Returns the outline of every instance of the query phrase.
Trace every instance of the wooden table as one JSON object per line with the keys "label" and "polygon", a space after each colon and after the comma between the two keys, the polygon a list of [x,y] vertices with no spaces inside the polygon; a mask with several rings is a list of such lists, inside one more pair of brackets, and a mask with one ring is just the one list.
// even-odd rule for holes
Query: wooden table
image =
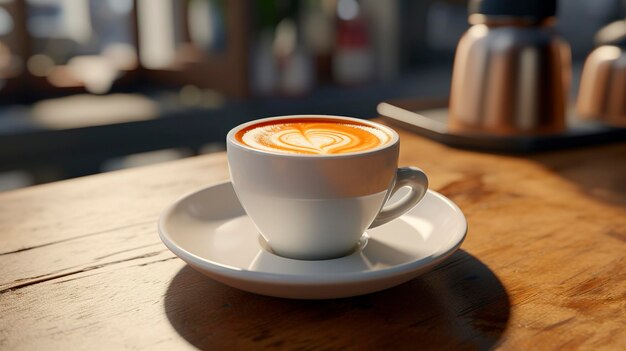
{"label": "wooden table", "polygon": [[193,271],[166,249],[157,236],[156,222],[162,210],[181,195],[229,177],[225,154],[197,157],[176,162],[53,183],[0,194],[0,350],[44,349],[49,350],[114,349],[259,349],[263,348],[311,350],[333,349],[490,349],[626,349],[626,143],[523,157],[500,156],[451,149],[402,131],[401,165],[419,165],[429,174],[432,188],[448,196],[460,206],[468,218],[470,230],[462,249],[434,270],[399,287],[366,296],[328,301],[286,300],[255,295],[224,286]]}

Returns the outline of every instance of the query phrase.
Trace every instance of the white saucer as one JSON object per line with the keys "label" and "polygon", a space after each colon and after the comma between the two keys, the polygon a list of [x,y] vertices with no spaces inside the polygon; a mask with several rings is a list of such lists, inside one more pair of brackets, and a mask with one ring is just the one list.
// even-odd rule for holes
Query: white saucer
{"label": "white saucer", "polygon": [[385,225],[367,231],[358,248],[350,255],[332,260],[304,261],[280,257],[267,250],[254,225],[245,213],[234,192],[231,182],[224,182],[190,194],[177,201],[160,217],[159,232],[162,241],[172,252],[197,270],[214,279],[230,286],[258,294],[289,298],[317,299],[347,297],[374,292],[395,286],[418,276],[446,258],[459,248],[467,233],[467,222],[461,210],[451,201],[442,195],[430,190],[416,207],[401,217]]}

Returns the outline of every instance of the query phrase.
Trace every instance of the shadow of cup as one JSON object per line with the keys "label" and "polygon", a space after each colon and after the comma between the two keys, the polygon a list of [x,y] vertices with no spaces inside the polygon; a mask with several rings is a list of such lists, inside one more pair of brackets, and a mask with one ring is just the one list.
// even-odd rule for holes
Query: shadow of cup
{"label": "shadow of cup", "polygon": [[487,349],[495,346],[506,328],[510,312],[510,302],[507,292],[495,274],[485,265],[467,252],[460,250],[430,272],[397,287],[380,292],[351,298],[324,300],[290,300],[257,295],[234,289],[209,279],[187,266],[180,270],[172,280],[165,295],[164,308],[168,319],[176,331],[191,344],[201,349],[261,349],[275,347],[294,349],[456,349],[460,348]]}

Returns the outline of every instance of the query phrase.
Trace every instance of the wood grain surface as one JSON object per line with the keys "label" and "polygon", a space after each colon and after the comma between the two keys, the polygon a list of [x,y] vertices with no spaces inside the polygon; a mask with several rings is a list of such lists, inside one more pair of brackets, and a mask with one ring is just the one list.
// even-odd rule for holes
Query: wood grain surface
{"label": "wood grain surface", "polygon": [[196,273],[166,249],[157,236],[156,223],[161,211],[184,194],[228,178],[225,154],[197,157],[170,163],[65,181],[0,194],[0,350],[226,349],[373,350],[457,349],[568,350],[626,350],[626,143],[521,157],[495,155],[455,150],[401,131],[401,165],[418,165],[430,175],[431,187],[454,200],[467,215],[470,230],[462,249],[429,273],[400,286],[378,293],[352,298],[321,301],[286,300],[255,295],[230,288]]}

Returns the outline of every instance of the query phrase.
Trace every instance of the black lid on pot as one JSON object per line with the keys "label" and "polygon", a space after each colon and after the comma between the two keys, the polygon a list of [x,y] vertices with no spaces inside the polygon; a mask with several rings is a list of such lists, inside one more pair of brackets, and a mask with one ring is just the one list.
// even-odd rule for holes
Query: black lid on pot
{"label": "black lid on pot", "polygon": [[469,14],[480,14],[488,16],[499,16],[516,17],[531,18],[540,20],[546,18],[551,17],[556,15],[557,7],[557,0],[471,0],[469,6]]}

